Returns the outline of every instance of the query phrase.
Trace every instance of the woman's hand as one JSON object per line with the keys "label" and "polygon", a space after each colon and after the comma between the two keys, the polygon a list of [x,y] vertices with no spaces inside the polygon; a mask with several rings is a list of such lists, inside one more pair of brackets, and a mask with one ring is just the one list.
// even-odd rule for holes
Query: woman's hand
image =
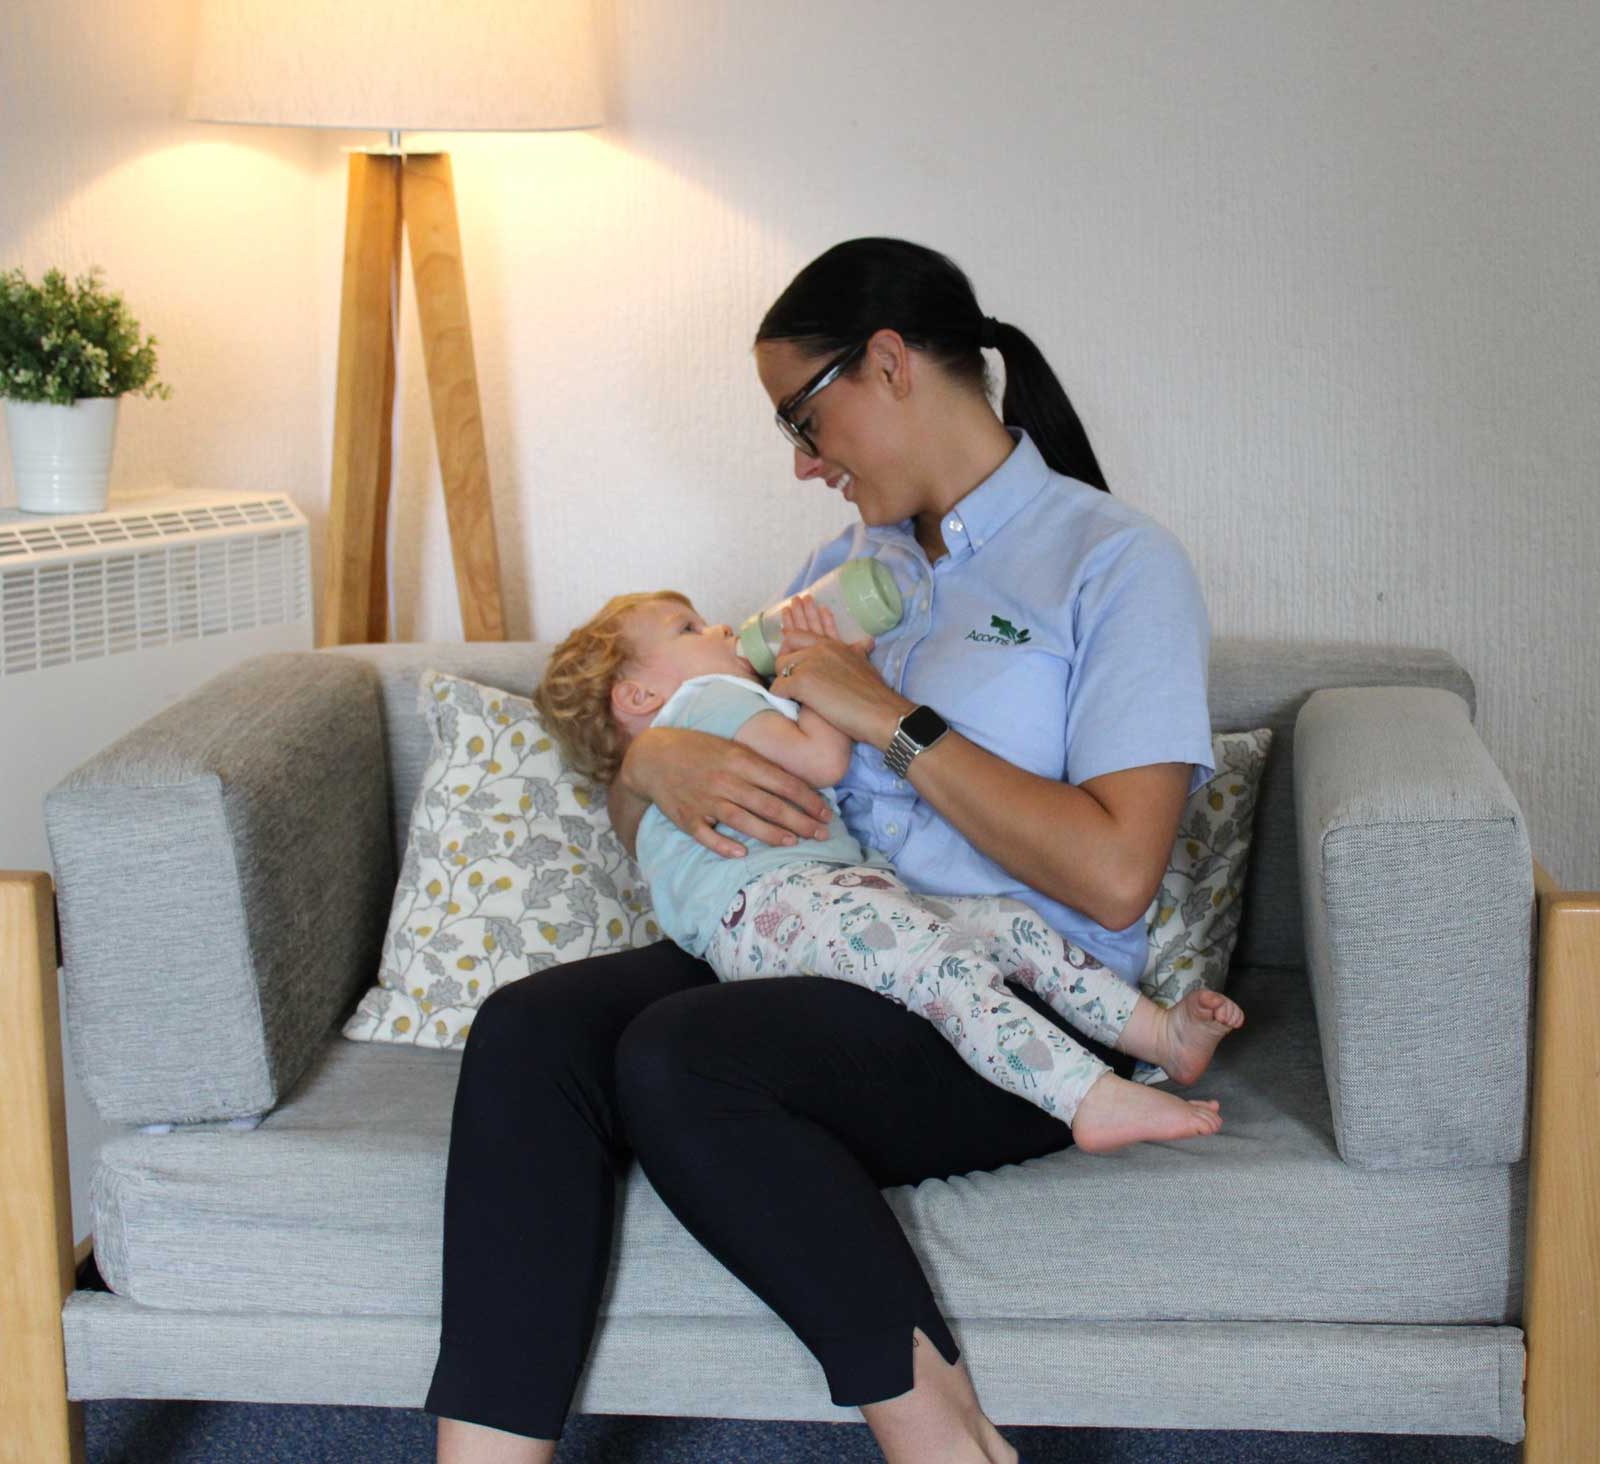
{"label": "woman's hand", "polygon": [[[833,611],[819,604],[808,594],[801,592],[785,604],[780,611],[780,623],[783,633],[779,653],[815,643],[822,638],[842,641]],[[875,643],[868,638],[856,643],[869,653]]]}
{"label": "woman's hand", "polygon": [[770,845],[793,845],[798,837],[826,838],[832,810],[819,793],[801,779],[741,744],[709,733],[673,728],[651,728],[640,733],[629,745],[617,778],[628,793],[656,805],[667,818],[710,850],[725,857],[744,857],[745,846],[715,831],[719,822]]}
{"label": "woman's hand", "polygon": [[888,686],[867,657],[876,643],[869,637],[846,645],[839,638],[833,613],[801,594],[781,614],[782,636],[772,690],[812,709],[855,740],[884,748],[892,738],[899,718],[915,706]]}

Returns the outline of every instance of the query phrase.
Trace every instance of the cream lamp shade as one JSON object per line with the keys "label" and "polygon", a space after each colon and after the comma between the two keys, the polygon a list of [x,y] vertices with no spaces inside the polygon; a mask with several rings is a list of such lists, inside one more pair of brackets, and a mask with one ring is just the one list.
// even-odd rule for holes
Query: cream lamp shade
{"label": "cream lamp shade", "polygon": [[197,121],[383,131],[520,131],[592,127],[603,122],[603,101],[592,0],[330,0],[202,0],[187,117]]}

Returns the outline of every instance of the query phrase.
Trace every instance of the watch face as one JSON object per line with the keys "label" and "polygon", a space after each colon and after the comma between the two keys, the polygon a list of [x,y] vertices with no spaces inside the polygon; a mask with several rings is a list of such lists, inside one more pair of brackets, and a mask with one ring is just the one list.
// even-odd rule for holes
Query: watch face
{"label": "watch face", "polygon": [[948,730],[948,723],[929,706],[919,706],[902,719],[900,727],[909,737],[922,747],[927,747]]}

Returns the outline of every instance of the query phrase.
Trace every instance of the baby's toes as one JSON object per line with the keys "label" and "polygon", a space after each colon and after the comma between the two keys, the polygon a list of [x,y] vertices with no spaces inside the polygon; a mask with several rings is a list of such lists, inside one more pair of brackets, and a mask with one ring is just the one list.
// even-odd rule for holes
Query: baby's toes
{"label": "baby's toes", "polygon": [[1208,1019],[1230,1028],[1235,1028],[1243,1024],[1243,1010],[1233,1001],[1221,993],[1206,989],[1198,993],[1197,1007],[1200,1013]]}

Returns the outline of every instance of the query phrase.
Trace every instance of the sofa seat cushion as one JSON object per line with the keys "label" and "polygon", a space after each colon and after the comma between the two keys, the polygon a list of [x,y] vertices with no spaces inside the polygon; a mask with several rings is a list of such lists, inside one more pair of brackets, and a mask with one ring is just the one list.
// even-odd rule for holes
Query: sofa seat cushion
{"label": "sofa seat cushion", "polygon": [[[1220,1098],[1226,1127],[1216,1137],[1177,1144],[1144,1144],[1103,1157],[1077,1151],[886,1191],[951,1318],[1170,1320],[1292,1320],[1362,1323],[1504,1323],[1520,1316],[1523,1177],[1517,1167],[1358,1171],[1338,1158],[1306,975],[1300,968],[1240,968],[1229,983],[1248,1015],[1194,1095]],[[105,1144],[92,1186],[97,1264],[113,1291],[151,1307],[220,1311],[433,1316],[439,1311],[443,1176],[459,1055],[330,1039],[297,1089],[251,1133],[209,1129],[123,1135]],[[685,1233],[633,1164],[622,1182],[619,1240],[604,1306],[609,1316],[761,1316],[764,1305]]]}

